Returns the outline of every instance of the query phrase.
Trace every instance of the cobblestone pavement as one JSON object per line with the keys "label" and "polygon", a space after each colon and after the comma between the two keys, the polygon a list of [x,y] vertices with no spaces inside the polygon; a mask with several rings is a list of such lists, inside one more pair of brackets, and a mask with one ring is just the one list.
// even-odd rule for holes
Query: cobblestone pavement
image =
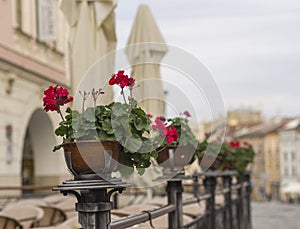
{"label": "cobblestone pavement", "polygon": [[300,229],[300,205],[294,205],[278,203],[279,202],[262,203],[252,202],[252,211],[253,225],[253,229]]}

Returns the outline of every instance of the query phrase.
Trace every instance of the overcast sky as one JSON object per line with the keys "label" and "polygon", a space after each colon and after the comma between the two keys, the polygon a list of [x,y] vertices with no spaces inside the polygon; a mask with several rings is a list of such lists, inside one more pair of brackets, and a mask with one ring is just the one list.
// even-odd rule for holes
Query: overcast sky
{"label": "overcast sky", "polygon": [[[118,48],[125,47],[138,6],[142,3],[147,3],[150,7],[163,36],[168,44],[177,46],[186,50],[199,59],[209,70],[215,79],[221,91],[227,109],[242,108],[250,107],[262,110],[264,116],[285,115],[300,115],[300,0],[294,0],[183,0],[129,0],[120,0],[116,10],[117,22]],[[175,93],[170,90],[170,94]]]}

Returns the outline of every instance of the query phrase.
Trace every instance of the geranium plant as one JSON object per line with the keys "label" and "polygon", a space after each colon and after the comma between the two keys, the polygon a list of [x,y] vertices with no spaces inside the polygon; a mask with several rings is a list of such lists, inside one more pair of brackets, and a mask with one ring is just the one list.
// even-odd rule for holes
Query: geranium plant
{"label": "geranium plant", "polygon": [[233,168],[239,172],[240,174],[244,172],[247,168],[247,166],[249,163],[253,163],[254,157],[255,157],[255,153],[253,149],[252,145],[247,142],[232,141],[228,143],[228,145],[230,148],[230,153],[226,156],[228,156],[228,160],[232,163]]}
{"label": "geranium plant", "polygon": [[[198,144],[197,151],[197,155],[200,160],[202,160],[207,152],[208,159],[211,155],[214,159],[214,162],[210,165],[215,169],[222,170],[226,169],[230,169],[235,170],[241,175],[246,169],[248,164],[253,162],[255,154],[251,144],[245,142],[241,143],[237,141],[234,141],[222,143],[213,142],[209,143],[206,138],[204,141]],[[206,150],[209,144],[209,151]]]}
{"label": "geranium plant", "polygon": [[189,111],[185,111],[180,117],[171,118],[167,119],[163,117],[157,117],[153,123],[152,128],[154,132],[159,133],[154,140],[154,145],[158,146],[158,153],[166,151],[164,150],[171,147],[174,148],[180,147],[180,150],[178,150],[178,153],[185,157],[187,156],[191,159],[188,163],[193,162],[194,158],[194,154],[197,144],[197,140],[188,123],[190,115]]}
{"label": "geranium plant", "polygon": [[180,117],[170,118],[167,120],[169,124],[169,126],[177,131],[179,136],[176,142],[183,146],[189,146],[187,145],[196,146],[198,142],[195,136],[188,123],[189,123],[189,119],[191,116],[189,112],[188,111],[184,111]]}
{"label": "geranium plant", "polygon": [[157,117],[152,125],[152,129],[154,132],[155,137],[153,139],[154,145],[159,145],[160,148],[164,147],[168,145],[173,145],[177,144],[178,137],[179,135],[177,131],[176,127],[168,125],[165,118],[161,116],[162,117]]}
{"label": "geranium plant", "polygon": [[[60,149],[65,143],[83,140],[106,140],[117,141],[121,144],[119,156],[119,160],[120,164],[127,165],[122,169],[127,169],[126,173],[132,172],[135,167],[140,173],[144,173],[144,168],[150,167],[150,158],[156,156],[156,152],[152,150],[146,135],[150,133],[151,127],[151,123],[149,118],[145,112],[138,106],[132,95],[132,91],[135,85],[135,81],[132,77],[128,77],[123,70],[112,75],[109,81],[109,85],[118,85],[121,89],[121,93],[124,99],[124,103],[117,102],[113,102],[107,105],[96,105],[98,97],[104,93],[102,89],[96,90],[94,89],[90,92],[79,92],[83,99],[81,112],[68,108],[66,110],[66,115],[62,116],[61,107],[74,99],[69,94],[68,90],[64,88],[56,86],[50,86],[44,93],[44,111],[57,111],[61,116],[63,120],[59,123],[59,127],[55,130],[55,134],[63,138],[62,143],[55,147],[54,151]],[[87,99],[92,99],[94,103],[94,107],[85,108],[85,103]],[[130,95],[126,100],[125,91],[127,87],[130,91]],[[141,146],[150,150],[139,153]]]}

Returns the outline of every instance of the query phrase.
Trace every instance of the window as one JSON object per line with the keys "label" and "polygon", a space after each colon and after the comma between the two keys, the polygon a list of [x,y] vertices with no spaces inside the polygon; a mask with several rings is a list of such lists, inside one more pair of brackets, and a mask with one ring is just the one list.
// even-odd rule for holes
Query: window
{"label": "window", "polygon": [[287,152],[284,152],[284,161],[287,161],[288,160],[288,156]]}
{"label": "window", "polygon": [[285,167],[284,175],[287,176],[288,176],[288,169],[289,168]]}
{"label": "window", "polygon": [[39,40],[43,42],[55,41],[57,37],[56,31],[57,23],[57,4],[56,0],[38,0],[37,3],[37,22],[38,28],[37,26],[38,36]]}
{"label": "window", "polygon": [[294,161],[296,160],[295,152],[293,152],[291,153],[292,161]]}
{"label": "window", "polygon": [[15,0],[15,5],[16,3],[15,7],[16,21],[16,26],[17,28],[21,28],[22,24],[22,0]]}
{"label": "window", "polygon": [[292,176],[296,176],[297,174],[296,173],[296,169],[294,165],[292,168]]}

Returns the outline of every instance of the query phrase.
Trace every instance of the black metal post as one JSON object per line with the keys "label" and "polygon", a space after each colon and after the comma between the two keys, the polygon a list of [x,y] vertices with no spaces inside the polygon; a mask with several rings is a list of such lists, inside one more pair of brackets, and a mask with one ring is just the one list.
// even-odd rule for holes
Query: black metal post
{"label": "black metal post", "polygon": [[63,182],[63,184],[56,186],[53,190],[62,192],[64,195],[71,194],[75,195],[77,199],[76,207],[76,211],[78,211],[78,221],[84,229],[110,229],[111,218],[110,213],[113,207],[113,204],[110,200],[111,195],[116,191],[121,192],[129,185],[125,183],[118,179],[111,179],[109,182],[101,179],[95,180],[90,180],[71,180]]}
{"label": "black metal post", "polygon": [[193,176],[193,192],[195,197],[198,197],[200,195],[199,186],[199,177],[197,176]]}
{"label": "black metal post", "polygon": [[238,229],[244,229],[244,219],[243,202],[243,186],[244,180],[242,176],[241,175],[239,182],[240,187],[237,190],[238,199],[237,202],[237,217],[238,225]]}
{"label": "black metal post", "polygon": [[114,209],[118,209],[119,207],[119,201],[118,194],[116,193],[114,193],[113,198],[113,207]]}
{"label": "black metal post", "polygon": [[105,229],[109,228],[110,220],[110,212],[113,207],[113,203],[109,201],[106,190],[91,190],[87,191],[81,191],[81,202],[76,203],[76,211],[78,211],[78,220],[81,225],[85,228],[90,229]]}
{"label": "black metal post", "polygon": [[246,192],[245,194],[246,198],[246,204],[245,208],[247,209],[247,219],[245,223],[246,226],[244,227],[247,229],[252,229],[252,225],[251,208],[251,195],[252,191],[251,182],[251,178],[249,173],[248,173],[246,174],[245,174],[244,178],[247,183]]}
{"label": "black metal post", "polygon": [[182,185],[182,181],[179,179],[172,179],[168,181],[166,189],[168,196],[168,204],[172,205],[176,205],[176,211],[168,213],[168,228],[171,229],[182,228],[183,222],[183,214],[182,195],[183,189]]}
{"label": "black metal post", "polygon": [[207,227],[209,229],[215,229],[216,223],[215,204],[215,196],[216,182],[216,178],[213,176],[206,176],[204,180],[204,184],[206,192],[207,193],[211,194],[211,196],[210,198],[206,200],[206,212],[208,212],[208,216]]}
{"label": "black metal post", "polygon": [[225,229],[232,229],[233,227],[232,207],[232,194],[231,190],[232,182],[232,177],[230,176],[224,176],[223,179],[223,185],[225,189],[229,189],[227,190],[229,191],[224,194],[225,206]]}

